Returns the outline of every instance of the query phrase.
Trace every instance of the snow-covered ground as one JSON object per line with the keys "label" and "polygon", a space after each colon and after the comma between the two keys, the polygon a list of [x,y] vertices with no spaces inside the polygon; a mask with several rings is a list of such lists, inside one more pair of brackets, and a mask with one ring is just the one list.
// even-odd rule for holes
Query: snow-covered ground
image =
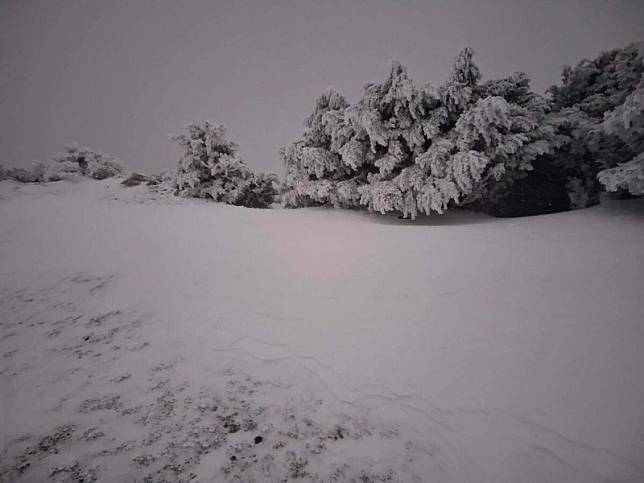
{"label": "snow-covered ground", "polygon": [[0,287],[1,479],[5,481],[282,481],[299,478],[312,481],[567,482],[644,482],[644,200],[612,202],[582,211],[519,219],[495,219],[465,211],[411,222],[359,212],[318,209],[256,210],[149,194],[146,187],[123,188],[113,180],[33,186],[0,182]]}

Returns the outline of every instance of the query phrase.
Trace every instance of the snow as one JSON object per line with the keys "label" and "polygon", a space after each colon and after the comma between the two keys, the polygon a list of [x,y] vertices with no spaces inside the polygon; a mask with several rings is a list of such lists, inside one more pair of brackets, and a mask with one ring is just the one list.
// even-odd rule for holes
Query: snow
{"label": "snow", "polygon": [[278,481],[298,477],[314,481],[548,482],[644,481],[644,200],[611,201],[587,210],[519,219],[496,219],[463,211],[411,221],[357,211],[317,209],[257,210],[153,194],[147,187],[121,188],[116,180],[35,185],[0,182],[0,332],[2,401],[0,478],[10,481],[149,480],[154,481]]}

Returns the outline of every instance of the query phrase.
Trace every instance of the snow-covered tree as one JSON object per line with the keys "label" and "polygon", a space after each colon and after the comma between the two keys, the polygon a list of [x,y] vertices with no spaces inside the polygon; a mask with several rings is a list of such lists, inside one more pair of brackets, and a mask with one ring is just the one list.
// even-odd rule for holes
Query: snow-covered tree
{"label": "snow-covered tree", "polygon": [[[596,176],[599,169],[614,167],[631,159],[639,153],[632,143],[633,131],[609,129],[610,119],[624,117],[622,110],[634,113],[637,98],[631,95],[642,72],[640,51],[630,46],[564,70],[563,86],[550,88],[550,98],[533,93],[525,73],[515,73],[505,78],[481,82],[481,74],[473,59],[474,51],[468,47],[460,52],[445,83],[436,88],[429,85],[418,87],[410,79],[404,66],[395,61],[384,83],[367,83],[360,99],[351,105],[333,89],[328,89],[316,100],[312,114],[307,119],[302,137],[280,151],[286,170],[284,204],[291,207],[325,204],[342,207],[366,206],[369,210],[381,213],[396,211],[413,218],[419,213],[441,213],[453,206],[466,207],[503,215],[536,214],[586,206],[598,202],[599,186]],[[615,113],[601,129],[604,113]]]}
{"label": "snow-covered tree", "polygon": [[340,206],[352,205],[351,201],[343,197],[344,190],[337,191],[336,183],[351,177],[354,172],[353,168],[343,160],[344,146],[355,133],[346,116],[346,109],[349,105],[345,98],[331,86],[316,99],[313,110],[304,123],[304,132],[301,139],[280,149],[279,153],[285,167],[285,178],[283,186],[283,202],[286,207],[297,207],[328,203]]}
{"label": "snow-covered tree", "polygon": [[620,163],[617,167],[603,170],[598,174],[598,179],[605,187],[607,191],[614,192],[623,190],[634,196],[639,196],[644,195],[644,152],[629,161],[624,163]]}
{"label": "snow-covered tree", "polygon": [[617,107],[612,111],[605,114],[602,127],[607,134],[614,135],[619,138],[634,156],[629,160],[618,163],[616,167],[605,169],[599,172],[598,178],[607,191],[615,192],[624,191],[631,195],[644,195],[644,77],[635,90],[625,99],[624,103]]}
{"label": "snow-covered tree", "polygon": [[556,110],[567,108],[575,106],[590,116],[599,119],[607,112],[622,104],[639,83],[644,69],[642,62],[642,44],[632,44],[622,48],[601,53],[598,57],[592,60],[584,59],[573,68],[569,66],[564,67],[561,86],[552,86],[549,91],[553,98]]}
{"label": "snow-covered tree", "polygon": [[540,128],[549,104],[529,90],[529,82],[523,73],[503,80],[479,85],[481,74],[473,59],[473,49],[465,48],[456,58],[453,70],[446,83],[437,89],[429,85],[419,88],[412,82],[404,66],[394,61],[385,82],[366,84],[363,96],[351,106],[335,90],[326,90],[315,103],[313,114],[306,120],[303,138],[280,151],[287,170],[284,201],[287,206],[306,206],[312,204],[330,204],[343,207],[362,206],[377,212],[398,211],[413,218],[419,213],[443,213],[449,206],[464,205],[494,199],[502,179],[506,187],[522,173],[531,170],[534,159],[550,150],[551,129]]}
{"label": "snow-covered tree", "polygon": [[203,125],[191,124],[186,126],[187,133],[173,136],[183,149],[183,153],[179,161],[174,182],[175,194],[185,197],[209,198],[229,204],[251,207],[268,207],[273,201],[276,191],[274,184],[277,182],[277,176],[270,174],[257,175],[250,170],[238,154],[236,144],[226,139],[226,128],[222,125],[216,125],[206,121]]}
{"label": "snow-covered tree", "polygon": [[617,136],[632,152],[640,154],[644,149],[644,76],[639,84],[624,101],[624,103],[616,107],[613,111],[605,113],[602,125],[603,130],[608,134]]}
{"label": "snow-covered tree", "polygon": [[473,61],[474,51],[471,47],[465,47],[456,57],[452,71],[447,82],[438,89],[445,106],[451,117],[455,120],[471,103],[475,101],[476,92],[476,87],[481,78],[481,74],[479,68]]}
{"label": "snow-covered tree", "polygon": [[[554,86],[549,89],[555,107],[547,122],[554,126],[561,141],[552,159],[554,164],[565,173],[568,179],[568,190],[573,207],[580,207],[599,202],[600,183],[612,191],[619,191],[618,186],[625,186],[623,177],[629,175],[637,176],[637,157],[642,151],[642,137],[637,128],[642,122],[636,111],[641,112],[641,87],[644,70],[642,58],[642,44],[632,44],[624,48],[603,53],[593,60],[583,60],[573,68],[569,67],[564,68],[561,86]],[[598,172],[604,173],[598,178]]]}

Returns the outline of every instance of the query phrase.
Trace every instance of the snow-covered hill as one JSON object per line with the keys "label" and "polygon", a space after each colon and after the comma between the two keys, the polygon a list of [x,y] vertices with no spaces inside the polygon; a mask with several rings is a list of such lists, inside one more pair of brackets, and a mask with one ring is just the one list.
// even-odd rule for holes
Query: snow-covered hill
{"label": "snow-covered hill", "polygon": [[112,180],[32,186],[0,182],[0,229],[1,479],[8,481],[282,481],[299,478],[312,481],[547,482],[644,481],[644,205],[641,200],[613,202],[582,211],[520,219],[499,219],[463,212],[411,222],[359,212],[324,210],[255,210],[150,194],[145,187],[126,189]]}

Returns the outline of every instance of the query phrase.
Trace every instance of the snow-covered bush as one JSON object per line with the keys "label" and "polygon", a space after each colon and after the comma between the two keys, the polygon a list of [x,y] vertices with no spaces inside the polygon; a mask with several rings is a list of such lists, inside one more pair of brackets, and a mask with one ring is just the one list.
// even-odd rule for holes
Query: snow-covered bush
{"label": "snow-covered bush", "polygon": [[65,146],[64,151],[55,155],[44,161],[36,162],[31,169],[17,168],[6,169],[3,177],[24,183],[47,182],[65,180],[76,180],[82,177],[90,177],[94,179],[102,179],[117,176],[123,173],[123,167],[119,159],[73,143]]}
{"label": "snow-covered bush", "polygon": [[240,206],[263,208],[270,206],[273,202],[276,192],[277,176],[270,174],[256,174],[251,171],[237,153],[237,144],[226,140],[226,128],[222,125],[215,125],[207,121],[203,125],[189,124],[186,128],[187,133],[173,136],[183,149],[183,153],[179,161],[176,175],[174,181],[175,195],[186,197],[209,198],[217,201]]}
{"label": "snow-covered bush", "polygon": [[55,155],[48,160],[36,165],[35,170],[38,175],[40,181],[48,182],[69,179],[74,179],[80,176],[84,176],[99,180],[117,176],[123,173],[123,168],[122,163],[118,159],[111,156],[74,143],[65,146],[64,151]]}
{"label": "snow-covered bush", "polygon": [[551,149],[552,128],[542,127],[547,108],[546,100],[531,92],[527,78],[522,73],[503,80],[479,85],[480,73],[474,62],[472,49],[466,47],[458,56],[448,81],[437,89],[429,85],[419,88],[409,78],[405,67],[395,61],[388,77],[382,84],[368,84],[358,102],[352,106],[331,87],[316,100],[313,112],[306,121],[302,138],[280,150],[286,168],[284,204],[291,207],[325,204],[342,207],[366,206],[369,210],[382,213],[396,210],[413,219],[419,213],[441,213],[451,206],[482,206],[493,201],[517,179],[530,170],[535,159]]}
{"label": "snow-covered bush", "polygon": [[5,170],[2,180],[3,179],[8,179],[16,181],[22,183],[35,183],[40,181],[39,174],[38,175],[39,170],[35,168],[34,169],[16,168],[9,168]]}

